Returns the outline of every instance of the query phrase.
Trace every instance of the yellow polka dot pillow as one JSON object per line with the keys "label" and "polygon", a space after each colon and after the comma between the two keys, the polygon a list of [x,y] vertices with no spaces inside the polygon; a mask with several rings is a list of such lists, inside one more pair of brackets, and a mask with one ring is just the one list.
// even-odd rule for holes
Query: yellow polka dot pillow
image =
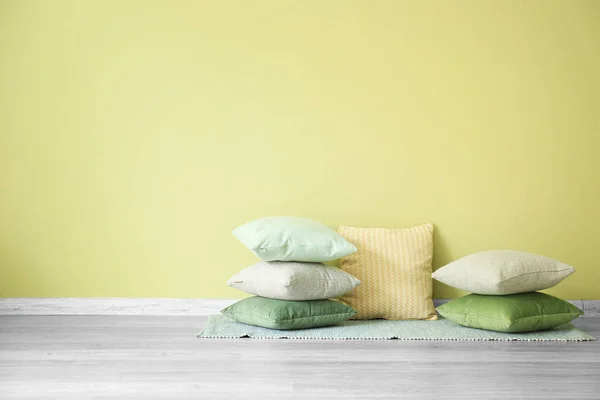
{"label": "yellow polka dot pillow", "polygon": [[437,319],[432,299],[432,292],[433,224],[427,224],[406,229],[362,228],[340,226],[337,231],[346,239],[357,247],[356,252],[340,259],[340,268],[359,279],[362,283],[352,291],[342,296],[341,300],[358,312],[352,319],[372,319],[381,318],[393,320],[413,319],[432,320]]}

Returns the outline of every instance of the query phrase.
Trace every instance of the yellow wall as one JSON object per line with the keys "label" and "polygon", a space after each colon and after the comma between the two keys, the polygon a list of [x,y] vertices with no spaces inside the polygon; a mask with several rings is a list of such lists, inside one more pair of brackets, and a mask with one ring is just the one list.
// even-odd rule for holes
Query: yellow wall
{"label": "yellow wall", "polygon": [[[574,265],[578,272],[549,292],[570,299],[600,299],[600,23],[600,1],[541,0],[387,1],[316,0],[162,1],[40,1],[0,0],[0,297],[37,296],[244,297],[223,283],[232,274],[256,260],[229,232],[243,222],[266,215],[294,215],[314,218],[330,225],[405,227],[430,221],[436,225],[435,262],[437,267],[468,253],[486,249],[517,249],[544,254]],[[436,284],[436,298],[451,297],[461,293]]]}

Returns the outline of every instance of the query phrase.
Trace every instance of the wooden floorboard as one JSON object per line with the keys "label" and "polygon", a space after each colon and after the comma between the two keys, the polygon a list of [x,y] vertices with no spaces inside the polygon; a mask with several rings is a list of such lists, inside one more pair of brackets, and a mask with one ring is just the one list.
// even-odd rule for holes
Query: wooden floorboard
{"label": "wooden floorboard", "polygon": [[[600,400],[600,342],[559,343],[523,342],[365,341],[217,340],[195,338],[195,333],[203,327],[207,317],[156,316],[0,316],[0,399],[167,399],[171,400],[188,399],[323,399],[543,399]],[[600,338],[600,318],[579,318],[574,324]]]}

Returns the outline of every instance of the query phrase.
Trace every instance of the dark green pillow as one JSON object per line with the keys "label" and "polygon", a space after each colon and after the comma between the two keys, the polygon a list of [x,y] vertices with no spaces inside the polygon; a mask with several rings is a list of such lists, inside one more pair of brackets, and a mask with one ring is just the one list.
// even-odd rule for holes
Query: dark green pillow
{"label": "dark green pillow", "polygon": [[444,317],[458,324],[470,327],[502,332],[525,332],[545,330],[564,324],[583,314],[580,309],[568,302],[547,294],[536,292],[508,295],[485,295],[471,294],[451,301],[437,308],[438,313]]}
{"label": "dark green pillow", "polygon": [[222,310],[222,314],[239,322],[272,329],[285,330],[310,328],[327,326],[337,324],[347,320],[357,313],[354,309],[342,303],[330,300],[293,301],[272,299],[255,296],[240,301]]}

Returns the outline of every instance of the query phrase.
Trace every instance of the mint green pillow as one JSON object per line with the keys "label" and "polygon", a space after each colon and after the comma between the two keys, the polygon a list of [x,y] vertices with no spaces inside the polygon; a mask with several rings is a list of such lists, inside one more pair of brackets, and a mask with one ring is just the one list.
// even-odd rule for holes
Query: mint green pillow
{"label": "mint green pillow", "polygon": [[271,299],[255,296],[240,301],[222,310],[222,314],[241,323],[259,326],[272,329],[285,330],[310,328],[328,326],[340,323],[347,320],[356,314],[355,310],[345,304],[331,300],[292,301]]}
{"label": "mint green pillow", "polygon": [[321,262],[334,260],[355,252],[357,248],[335,231],[316,221],[304,218],[290,217],[265,217],[247,223],[235,229],[232,234],[263,261],[284,261]]}
{"label": "mint green pillow", "polygon": [[436,308],[439,314],[455,323],[469,327],[501,332],[525,332],[545,330],[564,324],[583,314],[580,309],[568,302],[547,294],[536,292],[508,295],[485,295],[471,294],[451,301]]}

